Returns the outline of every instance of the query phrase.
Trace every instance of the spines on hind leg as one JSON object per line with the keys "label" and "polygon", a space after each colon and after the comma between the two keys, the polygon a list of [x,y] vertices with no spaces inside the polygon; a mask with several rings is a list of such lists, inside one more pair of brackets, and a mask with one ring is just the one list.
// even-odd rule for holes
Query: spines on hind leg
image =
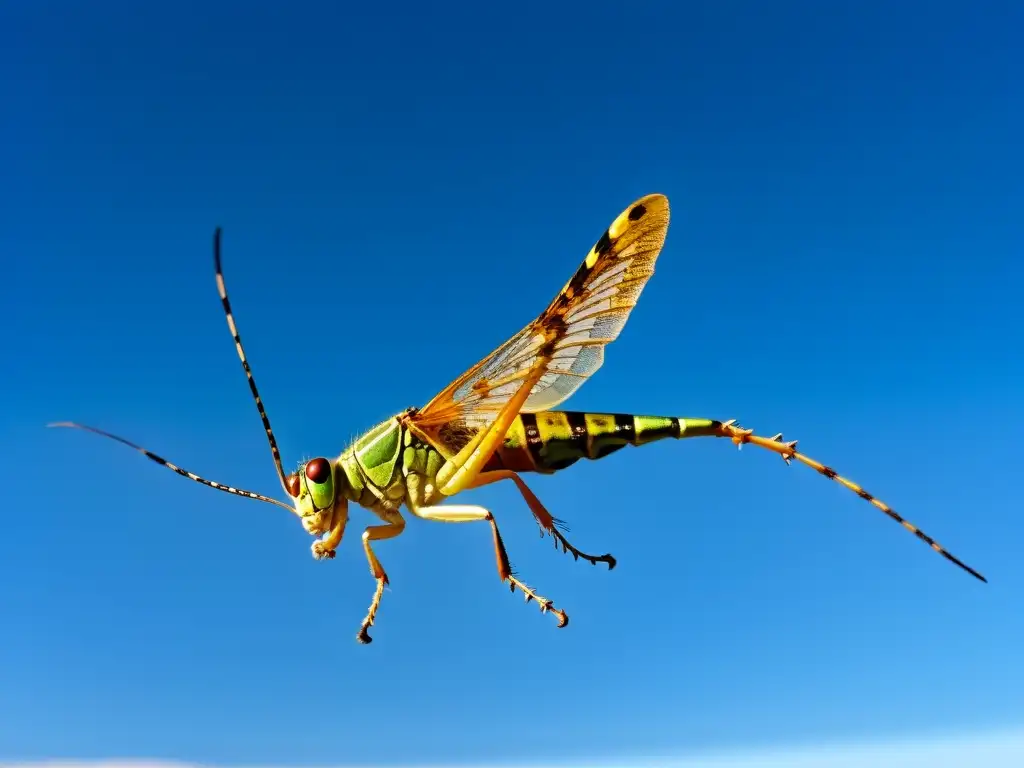
{"label": "spines on hind leg", "polygon": [[768,439],[754,434],[753,430],[741,428],[733,420],[725,422],[714,422],[718,425],[711,434],[720,437],[728,437],[738,446],[749,443],[777,453],[788,465],[793,459],[815,470],[820,474],[842,485],[870,503],[925,543],[937,553],[983,582],[988,580],[979,572],[956,557],[923,531],[899,514],[885,503],[854,482],[842,476],[834,469],[796,450],[797,441],[784,442],[781,432]]}
{"label": "spines on hind leg", "polygon": [[737,445],[749,443],[776,453],[787,463],[796,460],[850,490],[894,520],[943,557],[982,581],[988,581],[984,576],[952,554],[920,529],[872,494],[826,465],[797,451],[795,442],[784,442],[781,433],[770,438],[754,435],[752,430],[739,428],[734,421],[608,413],[546,411],[520,414],[510,427],[500,448],[491,457],[483,470],[507,469],[517,472],[551,473],[572,465],[582,458],[594,460],[602,458],[628,445],[638,446],[668,438],[707,437],[728,438]]}

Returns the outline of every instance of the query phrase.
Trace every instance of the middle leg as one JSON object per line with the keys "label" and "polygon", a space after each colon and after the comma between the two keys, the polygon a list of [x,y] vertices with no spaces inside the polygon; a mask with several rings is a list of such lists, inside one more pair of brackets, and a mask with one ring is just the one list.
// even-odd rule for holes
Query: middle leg
{"label": "middle leg", "polygon": [[368,633],[369,627],[373,625],[385,587],[389,582],[386,572],[372,549],[371,541],[375,540],[379,541],[396,537],[404,531],[405,521],[399,516],[397,522],[367,527],[362,536],[363,546],[371,571],[377,583],[375,592],[368,612],[362,623],[357,638],[360,643],[367,644],[372,642],[372,638]]}
{"label": "middle leg", "polygon": [[551,534],[556,541],[556,550],[561,543],[563,552],[571,552],[576,560],[582,558],[594,565],[600,562],[607,563],[609,570],[614,569],[617,560],[609,553],[599,556],[590,555],[579,550],[568,541],[558,528],[559,521],[546,509],[536,496],[515,471],[503,469],[482,473],[476,477],[469,487],[474,488],[500,481],[506,479],[510,479],[514,482],[538,523],[544,530]]}
{"label": "middle leg", "polygon": [[518,579],[512,571],[507,553],[495,520],[493,514],[485,508],[473,505],[440,505],[436,506],[418,507],[410,506],[411,511],[420,518],[442,522],[455,523],[481,521],[489,522],[492,532],[498,572],[502,581],[510,583],[510,591],[514,592],[517,588],[524,594],[526,601],[536,600],[542,613],[550,611],[558,617],[558,627],[565,627],[569,621],[566,612],[554,607],[553,601],[539,595],[531,588]]}

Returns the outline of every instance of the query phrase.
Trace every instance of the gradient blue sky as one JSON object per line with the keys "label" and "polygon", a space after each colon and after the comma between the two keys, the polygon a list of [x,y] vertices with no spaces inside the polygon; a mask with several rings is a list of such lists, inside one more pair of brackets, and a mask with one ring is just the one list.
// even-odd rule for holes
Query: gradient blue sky
{"label": "gradient blue sky", "polygon": [[[1020,3],[805,2],[362,5],[114,2],[0,3],[0,198],[3,527],[0,562],[0,760],[139,756],[232,764],[544,760],[955,734],[1024,724],[1024,620],[1019,436],[1024,425],[1021,309],[1024,169]],[[313,562],[306,533],[283,511],[209,491],[93,435],[43,429],[48,420],[79,419],[125,434],[202,475],[268,493],[279,493],[267,448],[217,301],[209,251],[213,227],[224,226],[225,266],[239,325],[287,462],[340,451],[349,438],[393,412],[425,400],[542,309],[614,216],[634,198],[656,190],[670,195],[674,219],[658,270],[601,371],[569,402],[575,408],[730,418],[791,439],[872,490],[991,578],[987,587],[954,568],[856,497],[805,468],[718,440],[632,449],[533,485],[583,549],[614,552],[621,564],[612,574],[553,553],[513,488],[493,487],[466,495],[496,510],[515,566],[572,616],[565,631],[498,584],[486,527],[411,523],[404,536],[377,548],[392,580],[369,648],[353,639],[374,588],[357,538],[368,517],[357,513],[337,561]]]}

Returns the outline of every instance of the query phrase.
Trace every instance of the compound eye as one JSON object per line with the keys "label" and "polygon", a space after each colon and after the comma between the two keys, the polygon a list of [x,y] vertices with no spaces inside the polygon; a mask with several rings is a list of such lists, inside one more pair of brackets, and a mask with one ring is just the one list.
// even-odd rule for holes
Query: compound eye
{"label": "compound eye", "polygon": [[305,467],[305,473],[307,478],[312,482],[316,484],[322,484],[330,479],[331,474],[329,462],[323,458],[317,458],[308,462]]}
{"label": "compound eye", "polygon": [[293,473],[286,478],[286,487],[289,494],[294,498],[298,498],[301,491],[301,482],[297,473]]}

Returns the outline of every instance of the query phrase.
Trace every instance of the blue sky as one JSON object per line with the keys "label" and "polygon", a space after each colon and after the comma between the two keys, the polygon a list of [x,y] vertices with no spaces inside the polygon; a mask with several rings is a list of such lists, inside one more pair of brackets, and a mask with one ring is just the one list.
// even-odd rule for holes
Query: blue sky
{"label": "blue sky", "polygon": [[[1024,726],[1020,547],[1021,311],[1014,304],[1024,243],[1024,111],[1018,95],[1020,4],[915,3],[547,4],[446,6],[188,3],[139,5],[134,2],[0,4],[0,206],[2,395],[0,456],[7,501],[0,547],[0,760],[139,757],[225,764],[384,764],[543,761],[896,740]],[[349,439],[391,413],[422,402],[535,315],[569,276],[607,223],[636,197],[655,190],[670,196],[674,218],[658,269],[602,369],[570,401],[573,408],[737,419],[769,436],[778,431],[871,490],[990,578],[989,586],[970,579],[846,490],[757,450],[704,440],[626,451],[532,484],[581,548],[616,554],[614,573],[554,553],[513,488],[487,487],[464,498],[494,509],[516,568],[571,614],[565,631],[498,584],[486,528],[411,522],[403,537],[377,547],[392,580],[369,648],[353,639],[374,588],[357,537],[370,518],[357,513],[336,561],[314,563],[302,528],[281,510],[212,492],[95,436],[43,428],[50,420],[77,419],[121,433],[209,478],[279,495],[268,451],[217,301],[209,250],[213,227],[224,226],[225,270],[240,328],[287,463],[340,452]]]}

